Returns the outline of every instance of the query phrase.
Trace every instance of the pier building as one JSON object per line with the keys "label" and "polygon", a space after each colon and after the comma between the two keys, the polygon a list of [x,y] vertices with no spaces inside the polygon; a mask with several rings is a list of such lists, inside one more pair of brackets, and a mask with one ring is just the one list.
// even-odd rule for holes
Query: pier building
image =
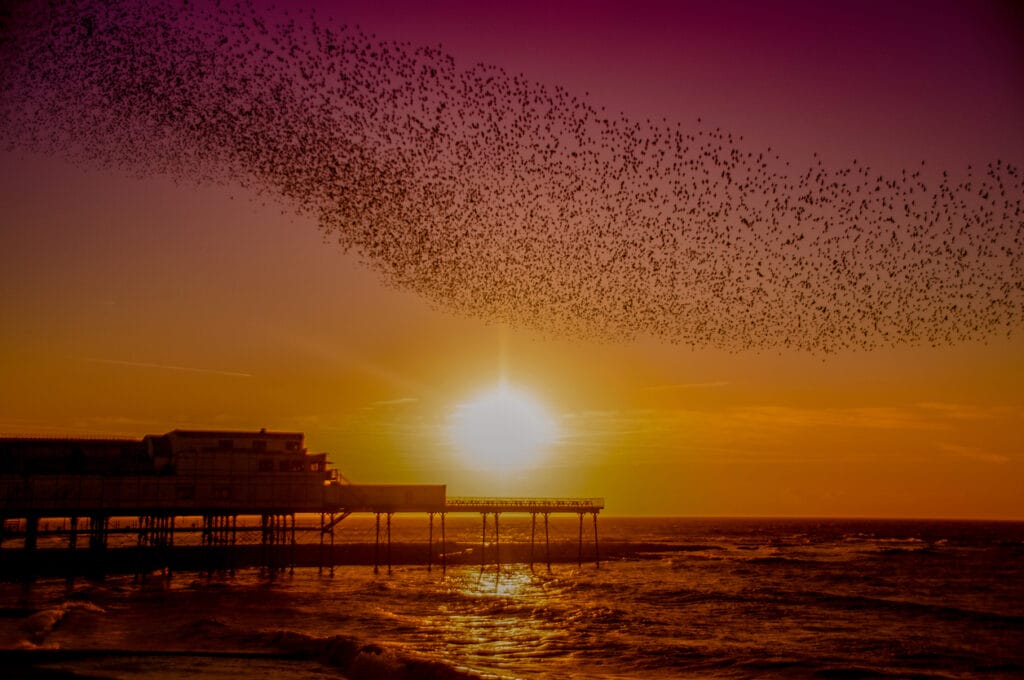
{"label": "pier building", "polygon": [[[302,432],[176,430],[140,438],[0,438],[0,556],[13,551],[4,548],[4,538],[19,540],[22,569],[32,572],[40,536],[58,534],[74,559],[86,562],[94,572],[105,569],[109,536],[134,531],[140,570],[166,565],[175,546],[175,535],[198,532],[212,562],[232,564],[240,532],[258,531],[264,565],[273,568],[295,564],[296,531],[318,531],[321,560],[325,550],[333,553],[336,526],[353,513],[373,513],[376,517],[375,570],[381,565],[382,517],[388,569],[391,565],[391,523],[395,513],[425,513],[430,517],[427,567],[434,564],[434,517],[440,517],[441,549],[437,555],[443,568],[447,564],[445,518],[449,513],[479,513],[483,519],[481,542],[486,545],[488,516],[494,516],[494,541],[500,545],[500,516],[504,513],[530,513],[532,521],[530,560],[532,565],[538,515],[543,519],[549,569],[548,516],[554,513],[579,514],[579,562],[583,562],[583,518],[591,514],[594,525],[594,556],[598,566],[597,516],[604,506],[602,499],[448,498],[445,484],[354,484],[329,464],[326,453],[308,452]],[[296,514],[311,514],[320,518],[316,527],[296,527]],[[111,518],[124,518],[127,529],[111,525]],[[80,536],[88,542],[85,551],[78,548]],[[239,517],[258,519],[252,522],[239,524]],[[500,549],[493,552],[500,563]]]}

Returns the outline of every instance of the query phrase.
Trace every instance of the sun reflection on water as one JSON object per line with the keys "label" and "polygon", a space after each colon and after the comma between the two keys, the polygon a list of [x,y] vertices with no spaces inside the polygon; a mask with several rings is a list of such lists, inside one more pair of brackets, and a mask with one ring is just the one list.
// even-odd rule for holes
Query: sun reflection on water
{"label": "sun reflection on water", "polygon": [[449,574],[444,581],[442,603],[426,627],[436,631],[436,643],[440,648],[450,644],[461,648],[460,656],[476,668],[502,669],[513,659],[550,657],[559,654],[566,636],[562,622],[552,606],[552,594],[549,590],[551,577],[533,573],[527,566],[510,566],[497,569],[480,570],[468,569]]}
{"label": "sun reflection on water", "polygon": [[492,596],[513,598],[518,597],[528,597],[536,594],[529,591],[536,590],[542,593],[536,578],[527,568],[515,567],[504,567],[490,571],[482,570],[477,578],[464,578],[458,587],[458,591],[464,595],[472,597],[481,597]]}

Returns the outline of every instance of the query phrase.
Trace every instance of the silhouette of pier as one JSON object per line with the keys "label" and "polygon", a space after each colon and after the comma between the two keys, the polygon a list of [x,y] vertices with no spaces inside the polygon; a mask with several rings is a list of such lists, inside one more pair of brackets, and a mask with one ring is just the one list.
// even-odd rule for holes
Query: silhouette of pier
{"label": "silhouette of pier", "polygon": [[[597,521],[598,514],[605,506],[602,498],[500,498],[478,497],[455,497],[446,499],[446,512],[479,512],[482,517],[482,546],[486,546],[487,518],[489,514],[494,516],[494,532],[496,547],[496,559],[500,566],[500,515],[504,513],[528,513],[531,517],[530,562],[531,568],[534,564],[538,514],[543,518],[546,563],[549,570],[551,565],[550,546],[549,515],[557,513],[576,513],[579,518],[578,563],[582,567],[583,553],[584,517],[589,514],[593,519],[595,556],[595,565],[600,568],[600,560]],[[481,553],[482,560],[485,552],[482,548]]]}
{"label": "silhouette of pier", "polygon": [[[595,564],[600,567],[596,518],[605,505],[599,498],[449,498],[444,485],[353,484],[328,465],[326,453],[308,453],[302,433],[175,430],[163,435],[148,435],[142,439],[0,438],[0,572],[17,571],[27,576],[55,567],[40,562],[59,553],[62,567],[99,575],[107,571],[115,551],[140,574],[160,569],[169,575],[172,562],[206,570],[226,570],[254,562],[268,570],[295,569],[298,533],[318,533],[317,565],[334,569],[335,527],[355,512],[375,515],[374,573],[385,563],[390,574],[392,566],[391,518],[397,513],[426,513],[430,519],[426,563],[430,571],[437,557],[443,570],[448,564],[446,516],[455,513],[478,513],[482,516],[481,566],[486,566],[488,517],[493,517],[495,562],[500,565],[500,520],[502,513],[531,515],[530,566],[534,565],[538,515],[543,521],[546,564],[551,567],[549,516],[556,513],[579,515],[578,562],[583,563],[584,517],[593,516]],[[320,517],[318,524],[298,526],[295,518],[302,513]],[[441,549],[435,557],[434,518],[440,518]],[[259,535],[259,547],[239,543],[239,535]],[[40,551],[40,539],[64,549]],[[110,537],[119,537],[122,547],[111,551]],[[125,538],[136,540],[133,547],[123,547]]]}

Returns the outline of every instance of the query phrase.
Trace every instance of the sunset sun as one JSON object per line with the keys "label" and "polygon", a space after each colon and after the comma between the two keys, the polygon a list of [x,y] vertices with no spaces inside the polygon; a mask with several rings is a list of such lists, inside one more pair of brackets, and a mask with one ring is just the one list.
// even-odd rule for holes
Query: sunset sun
{"label": "sunset sun", "polygon": [[498,386],[480,394],[456,407],[450,426],[451,437],[459,452],[472,464],[495,469],[524,469],[533,464],[557,436],[557,428],[554,420],[541,404],[526,392],[503,383]]}

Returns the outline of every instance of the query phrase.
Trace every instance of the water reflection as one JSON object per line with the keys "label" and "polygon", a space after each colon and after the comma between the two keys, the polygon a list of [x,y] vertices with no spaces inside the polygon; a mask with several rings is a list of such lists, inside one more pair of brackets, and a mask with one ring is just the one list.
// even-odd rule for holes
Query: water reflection
{"label": "water reflection", "polygon": [[525,564],[485,570],[467,569],[451,572],[443,581],[437,615],[427,618],[425,630],[432,631],[432,647],[455,661],[496,672],[514,666],[517,659],[545,657],[558,654],[567,636],[553,600],[558,598],[548,588],[553,577],[535,575]]}
{"label": "water reflection", "polygon": [[519,567],[502,567],[492,570],[481,570],[477,579],[467,579],[460,591],[467,596],[492,595],[507,597],[526,596],[530,587],[534,581],[534,577],[529,570]]}

